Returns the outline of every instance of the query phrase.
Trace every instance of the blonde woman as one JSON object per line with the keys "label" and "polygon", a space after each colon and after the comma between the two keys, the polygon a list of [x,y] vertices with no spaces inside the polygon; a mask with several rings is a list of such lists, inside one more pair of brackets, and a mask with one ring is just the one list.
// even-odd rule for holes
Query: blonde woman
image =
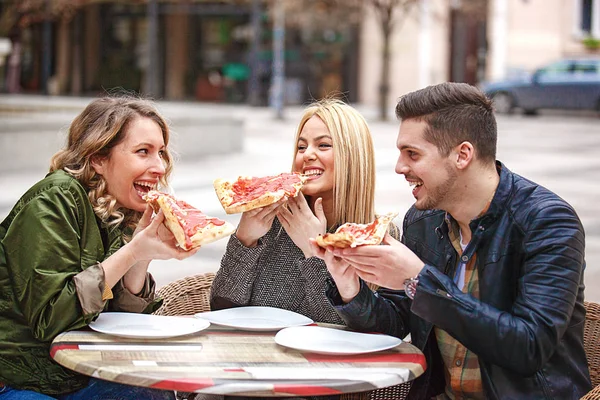
{"label": "blonde woman", "polygon": [[301,194],[293,199],[243,213],[235,235],[231,237],[211,290],[211,306],[213,310],[246,305],[271,306],[298,312],[318,322],[343,323],[325,296],[325,290],[329,274],[323,261],[314,256],[309,240],[346,222],[366,223],[374,220],[375,165],[373,144],[369,128],[364,118],[352,107],[338,100],[324,100],[307,106],[299,123],[294,142],[295,147],[292,170],[309,176]]}
{"label": "blonde woman", "polygon": [[135,312],[150,312],[159,306],[154,299],[154,282],[147,270],[151,259],[182,259],[193,254],[176,248],[174,239],[162,223],[164,217],[161,212],[154,217],[142,197],[149,189],[166,185],[173,165],[168,151],[169,127],[150,102],[128,97],[95,99],[74,120],[69,129],[67,146],[52,157],[49,174],[24,194],[0,226],[0,375],[0,399],[132,399],[171,399],[175,396],[170,392],[127,386],[86,377],[63,368],[51,360],[49,353],[50,342],[61,332],[86,326],[103,310]]}

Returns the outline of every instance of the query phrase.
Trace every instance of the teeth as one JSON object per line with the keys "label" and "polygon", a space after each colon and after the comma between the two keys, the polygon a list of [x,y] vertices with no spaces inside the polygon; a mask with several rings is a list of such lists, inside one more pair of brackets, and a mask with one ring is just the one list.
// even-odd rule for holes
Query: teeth
{"label": "teeth", "polygon": [[423,185],[423,182],[408,182],[411,187],[415,187],[414,186],[418,187]]}
{"label": "teeth", "polygon": [[309,176],[322,175],[323,173],[323,171],[315,169],[310,169],[312,170],[306,170],[304,173],[304,175]]}
{"label": "teeth", "polygon": [[157,183],[143,182],[139,181],[141,182],[134,182],[134,184],[141,186],[147,187],[153,190],[154,189],[156,189],[157,185]]}

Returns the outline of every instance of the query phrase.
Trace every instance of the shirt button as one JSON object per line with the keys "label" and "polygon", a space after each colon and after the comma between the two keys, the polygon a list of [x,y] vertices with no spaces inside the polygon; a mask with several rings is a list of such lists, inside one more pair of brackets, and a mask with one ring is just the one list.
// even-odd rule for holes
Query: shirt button
{"label": "shirt button", "polygon": [[463,262],[467,262],[469,258],[467,257],[469,256],[462,256],[462,258],[461,258]]}
{"label": "shirt button", "polygon": [[455,363],[456,366],[459,367],[462,365],[462,361],[460,360],[456,360]]}

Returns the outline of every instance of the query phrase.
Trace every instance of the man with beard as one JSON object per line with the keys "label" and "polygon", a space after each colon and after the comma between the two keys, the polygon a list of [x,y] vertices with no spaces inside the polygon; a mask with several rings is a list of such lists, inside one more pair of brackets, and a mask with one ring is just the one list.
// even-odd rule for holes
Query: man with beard
{"label": "man with beard", "polygon": [[[412,384],[409,399],[518,399],[531,398],[578,399],[592,388],[583,343],[584,309],[584,230],[572,207],[554,193],[512,172],[496,158],[497,128],[491,101],[475,87],[459,83],[443,83],[407,94],[398,101],[396,113],[401,122],[397,145],[400,153],[395,170],[411,184],[416,202],[405,216],[401,243],[386,235],[383,245],[341,249],[314,250],[326,263],[333,280],[327,294],[339,314],[351,329],[369,332],[381,332],[402,338],[410,333],[413,344],[422,350],[427,360],[427,370]],[[372,282],[386,288],[373,293],[364,282]]]}

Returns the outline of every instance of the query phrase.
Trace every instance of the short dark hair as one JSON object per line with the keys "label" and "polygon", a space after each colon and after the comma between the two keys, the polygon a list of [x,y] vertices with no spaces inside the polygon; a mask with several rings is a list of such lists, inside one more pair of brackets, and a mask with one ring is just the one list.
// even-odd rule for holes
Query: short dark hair
{"label": "short dark hair", "polygon": [[497,141],[497,126],[493,111],[492,101],[483,93],[475,87],[465,83],[447,82],[427,87],[407,94],[399,99],[396,108],[396,115],[400,120],[415,119],[425,121],[429,127],[425,130],[424,138],[437,147],[440,154],[447,156],[452,148],[465,141],[472,143],[478,158],[485,162],[495,161]]}

